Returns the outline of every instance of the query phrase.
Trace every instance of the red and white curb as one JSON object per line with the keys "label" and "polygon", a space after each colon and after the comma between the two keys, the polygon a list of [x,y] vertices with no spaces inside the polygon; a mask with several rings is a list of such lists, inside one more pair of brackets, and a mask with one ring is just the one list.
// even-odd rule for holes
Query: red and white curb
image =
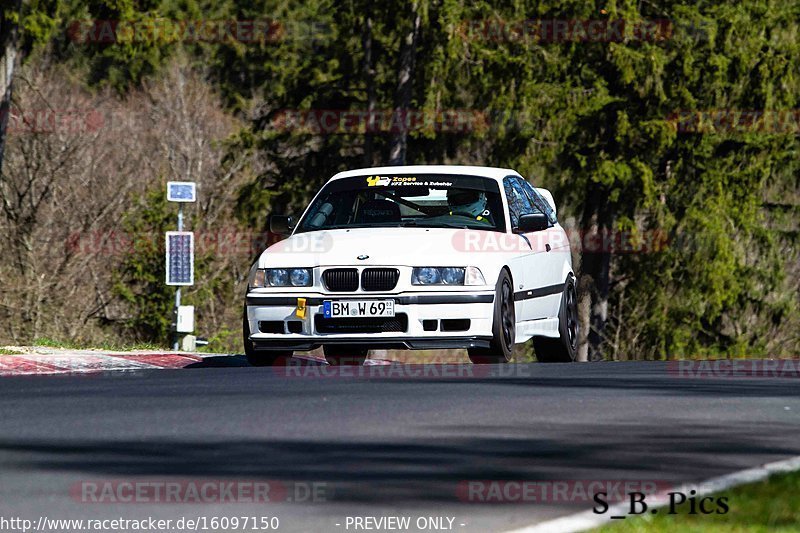
{"label": "red and white curb", "polygon": [[[203,366],[203,361],[207,358],[230,358],[235,361],[236,355],[226,354],[175,352],[100,352],[93,350],[71,350],[55,348],[35,348],[32,352],[6,355],[0,355],[0,377],[7,376],[49,375],[64,374],[82,374],[115,371],[153,369],[176,369],[194,366]],[[295,357],[316,364],[325,364],[324,359],[316,358],[312,356]],[[368,360],[364,365],[388,365],[390,361],[378,360]],[[246,364],[231,364],[231,366],[246,366]]]}
{"label": "red and white curb", "polygon": [[135,352],[103,353],[87,350],[68,351],[64,350],[37,350],[37,353],[30,353],[7,355],[0,355],[0,376],[44,375],[57,374],[78,374],[125,370],[158,369],[167,369],[182,368],[202,362],[204,358],[213,355],[173,352],[175,353],[141,353]]}

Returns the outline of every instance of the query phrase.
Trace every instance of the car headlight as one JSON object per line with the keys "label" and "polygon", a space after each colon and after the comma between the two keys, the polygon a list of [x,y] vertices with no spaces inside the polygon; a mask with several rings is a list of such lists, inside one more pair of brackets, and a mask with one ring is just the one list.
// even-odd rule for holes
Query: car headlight
{"label": "car headlight", "polygon": [[275,286],[280,287],[289,286],[289,273],[287,269],[266,269],[267,279],[268,285],[275,287]]}
{"label": "car headlight", "polygon": [[421,268],[414,268],[412,272],[412,284],[417,285],[422,285],[437,284],[441,283],[441,275],[438,268],[428,267],[423,267]]}
{"label": "car headlight", "polygon": [[304,287],[311,286],[312,282],[312,277],[311,270],[307,268],[276,268],[272,269],[255,269],[251,274],[249,284],[251,288],[278,287]]}
{"label": "car headlight", "polygon": [[446,267],[440,269],[442,280],[444,284],[453,285],[463,285],[464,281],[465,273],[465,269],[463,268]]}
{"label": "car headlight", "polygon": [[290,269],[289,278],[292,286],[296,286],[300,287],[305,286],[311,286],[311,273],[308,269],[302,268]]}
{"label": "car headlight", "polygon": [[417,267],[412,270],[412,285],[485,285],[485,280],[480,270],[476,267]]}

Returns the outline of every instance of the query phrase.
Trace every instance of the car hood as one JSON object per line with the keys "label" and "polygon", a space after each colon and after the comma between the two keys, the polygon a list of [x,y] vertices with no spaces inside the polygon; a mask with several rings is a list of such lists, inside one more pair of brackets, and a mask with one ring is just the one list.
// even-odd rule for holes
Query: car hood
{"label": "car hood", "polygon": [[480,256],[497,255],[498,249],[489,249],[495,253],[475,255],[475,247],[469,247],[464,243],[482,243],[509,237],[517,240],[517,236],[487,231],[444,228],[405,228],[373,228],[343,229],[299,233],[271,246],[262,253],[259,262],[260,268],[285,267],[364,265],[418,266],[424,265],[441,266],[477,265],[481,263]]}

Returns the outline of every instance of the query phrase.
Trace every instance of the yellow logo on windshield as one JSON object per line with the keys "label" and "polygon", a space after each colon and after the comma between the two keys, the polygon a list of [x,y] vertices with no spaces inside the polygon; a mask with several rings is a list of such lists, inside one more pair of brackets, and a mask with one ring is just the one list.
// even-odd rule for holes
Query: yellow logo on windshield
{"label": "yellow logo on windshield", "polygon": [[389,177],[382,177],[378,175],[367,177],[368,186],[385,186],[389,185],[391,181]]}

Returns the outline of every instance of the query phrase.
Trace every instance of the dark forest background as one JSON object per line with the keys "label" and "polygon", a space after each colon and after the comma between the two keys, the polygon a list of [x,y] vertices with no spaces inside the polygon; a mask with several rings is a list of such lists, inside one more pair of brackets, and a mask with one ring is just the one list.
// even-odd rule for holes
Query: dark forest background
{"label": "dark forest background", "polygon": [[[3,50],[2,169],[0,176],[0,342],[26,344],[45,339],[88,345],[168,342],[173,290],[164,286],[163,231],[174,229],[176,209],[163,199],[166,180],[198,181],[200,202],[190,205],[187,222],[198,240],[196,285],[185,292],[184,303],[196,305],[199,332],[210,337],[212,350],[240,350],[240,316],[246,271],[267,240],[266,219],[269,212],[298,213],[325,180],[339,170],[389,163],[471,164],[510,167],[555,193],[561,220],[573,236],[583,318],[592,355],[610,359],[651,359],[703,356],[784,356],[800,354],[798,223],[800,208],[800,4],[792,1],[579,1],[503,2],[440,0],[428,2],[211,0],[5,0],[0,35]],[[415,113],[431,121],[410,128],[333,126],[315,122],[322,110]],[[586,246],[598,234],[613,245]],[[449,113],[461,118],[458,124],[437,121]]]}

